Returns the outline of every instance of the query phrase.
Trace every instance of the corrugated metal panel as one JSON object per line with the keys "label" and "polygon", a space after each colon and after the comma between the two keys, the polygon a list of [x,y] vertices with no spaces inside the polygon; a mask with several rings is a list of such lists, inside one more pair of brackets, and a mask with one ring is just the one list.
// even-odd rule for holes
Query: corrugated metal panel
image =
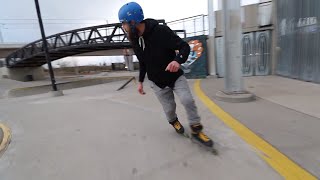
{"label": "corrugated metal panel", "polygon": [[277,72],[280,75],[286,76],[307,81],[320,82],[320,64],[319,60],[320,56],[319,48],[320,42],[320,28],[319,24],[320,12],[318,9],[320,8],[320,0],[278,0],[277,5],[279,34],[278,35],[278,45],[281,49],[280,55],[278,59]]}
{"label": "corrugated metal panel", "polygon": [[250,33],[246,34],[243,34],[242,41],[242,68],[243,76],[252,76],[254,71],[253,59],[254,51],[253,53],[254,39],[254,33]]}
{"label": "corrugated metal panel", "polygon": [[[258,32],[243,34],[242,39],[242,70],[243,76],[251,76],[256,75],[261,76],[270,74],[271,60],[271,35],[270,31],[262,31]],[[224,77],[225,73],[225,65],[223,53],[223,42],[224,44],[223,36],[215,39],[216,60],[217,70],[218,77]]]}
{"label": "corrugated metal panel", "polygon": [[256,54],[255,59],[256,60],[255,67],[255,75],[268,75],[270,74],[271,58],[271,40],[270,31],[264,31],[260,32],[257,32],[255,35],[255,50]]}
{"label": "corrugated metal panel", "polygon": [[[264,75],[270,75],[271,59],[271,35],[270,31],[262,31],[260,32],[256,32],[243,34],[242,41],[242,68],[243,76]],[[224,77],[225,73],[225,65],[223,51],[223,45],[224,41],[222,36],[218,38],[215,38],[216,62],[217,71],[218,77]]]}
{"label": "corrugated metal panel", "polygon": [[288,19],[285,17],[293,17],[293,4],[288,3],[287,0],[278,0],[277,3],[278,24],[279,30],[278,41],[279,45],[278,45],[281,49],[281,51],[278,60],[277,68],[276,72],[281,75],[286,76],[290,76],[292,71],[293,58],[294,54],[294,43],[295,39],[291,37],[290,37],[292,33],[292,19]]}

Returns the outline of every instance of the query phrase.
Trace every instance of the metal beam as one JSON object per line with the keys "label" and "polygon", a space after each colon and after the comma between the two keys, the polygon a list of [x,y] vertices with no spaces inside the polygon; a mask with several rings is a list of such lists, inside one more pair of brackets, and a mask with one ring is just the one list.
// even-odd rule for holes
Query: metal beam
{"label": "metal beam", "polygon": [[[44,57],[46,48],[50,57],[51,54],[51,61],[58,59],[69,56],[91,52],[103,50],[114,50],[126,48],[131,48],[129,41],[126,34],[122,28],[122,26],[119,22],[115,24],[109,24],[97,26],[83,28],[70,31],[64,32],[49,36],[43,39],[30,43],[23,47],[8,55],[6,59],[7,67],[12,68],[25,61],[38,61]],[[90,35],[84,39],[80,37],[80,33],[87,33],[90,32]],[[115,37],[121,37],[119,41],[111,41]],[[45,47],[48,41],[50,42],[50,49]],[[159,20],[159,24],[165,24],[165,20]],[[62,42],[62,46],[58,47],[58,41]],[[97,34],[97,37],[92,37],[93,32]],[[112,28],[113,29],[111,34],[107,32]],[[67,37],[66,41],[62,38]],[[44,62],[42,61],[38,64],[44,65],[40,63]],[[96,43],[89,43],[93,41]],[[121,29],[118,31],[116,30]]]}

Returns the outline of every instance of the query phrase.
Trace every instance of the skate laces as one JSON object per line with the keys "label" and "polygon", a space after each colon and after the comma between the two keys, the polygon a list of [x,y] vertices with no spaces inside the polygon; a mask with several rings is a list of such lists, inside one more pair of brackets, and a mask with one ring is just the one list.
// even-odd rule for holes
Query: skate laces
{"label": "skate laces", "polygon": [[181,127],[181,125],[179,121],[176,121],[173,125],[175,129],[179,130]]}
{"label": "skate laces", "polygon": [[202,132],[201,131],[198,135],[199,138],[205,142],[211,141],[210,140],[210,138]]}

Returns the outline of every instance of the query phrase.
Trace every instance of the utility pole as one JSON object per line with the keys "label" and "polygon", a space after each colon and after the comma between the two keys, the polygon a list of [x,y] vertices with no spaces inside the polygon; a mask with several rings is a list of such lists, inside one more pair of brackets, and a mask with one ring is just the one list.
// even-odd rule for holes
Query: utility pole
{"label": "utility pole", "polygon": [[223,14],[223,30],[224,46],[225,68],[225,86],[224,90],[217,93],[217,97],[224,101],[235,102],[245,102],[253,100],[254,96],[245,90],[242,75],[242,51],[241,53],[242,45],[241,41],[242,39],[241,12],[241,5],[240,0],[222,0]]}
{"label": "utility pole", "polygon": [[38,0],[35,0],[35,4],[38,18],[39,24],[40,29],[42,38],[43,45],[45,56],[48,66],[51,81],[53,93],[54,96],[59,96],[63,95],[61,91],[58,91],[58,89],[56,83],[52,66],[49,52],[48,48],[48,44],[46,38],[44,29],[42,20],[40,8]]}
{"label": "utility pole", "polygon": [[4,41],[2,33],[2,24],[0,24],[0,43],[4,43]]}
{"label": "utility pole", "polygon": [[208,18],[209,30],[209,34],[207,42],[208,46],[208,70],[210,75],[216,76],[216,71],[215,52],[215,22],[214,5],[213,0],[208,0]]}

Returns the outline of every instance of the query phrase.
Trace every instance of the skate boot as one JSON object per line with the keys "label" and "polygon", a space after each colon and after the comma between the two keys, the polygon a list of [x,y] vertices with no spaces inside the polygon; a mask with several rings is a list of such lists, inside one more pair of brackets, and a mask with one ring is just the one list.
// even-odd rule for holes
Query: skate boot
{"label": "skate boot", "polygon": [[184,128],[180,122],[178,121],[178,117],[175,121],[171,122],[169,122],[174,128],[175,129],[177,133],[182,134],[184,133]]}
{"label": "skate boot", "polygon": [[202,132],[203,126],[200,124],[197,124],[189,126],[191,127],[192,133],[191,132],[192,138],[193,138],[203,145],[207,147],[213,147],[214,142],[205,134]]}

